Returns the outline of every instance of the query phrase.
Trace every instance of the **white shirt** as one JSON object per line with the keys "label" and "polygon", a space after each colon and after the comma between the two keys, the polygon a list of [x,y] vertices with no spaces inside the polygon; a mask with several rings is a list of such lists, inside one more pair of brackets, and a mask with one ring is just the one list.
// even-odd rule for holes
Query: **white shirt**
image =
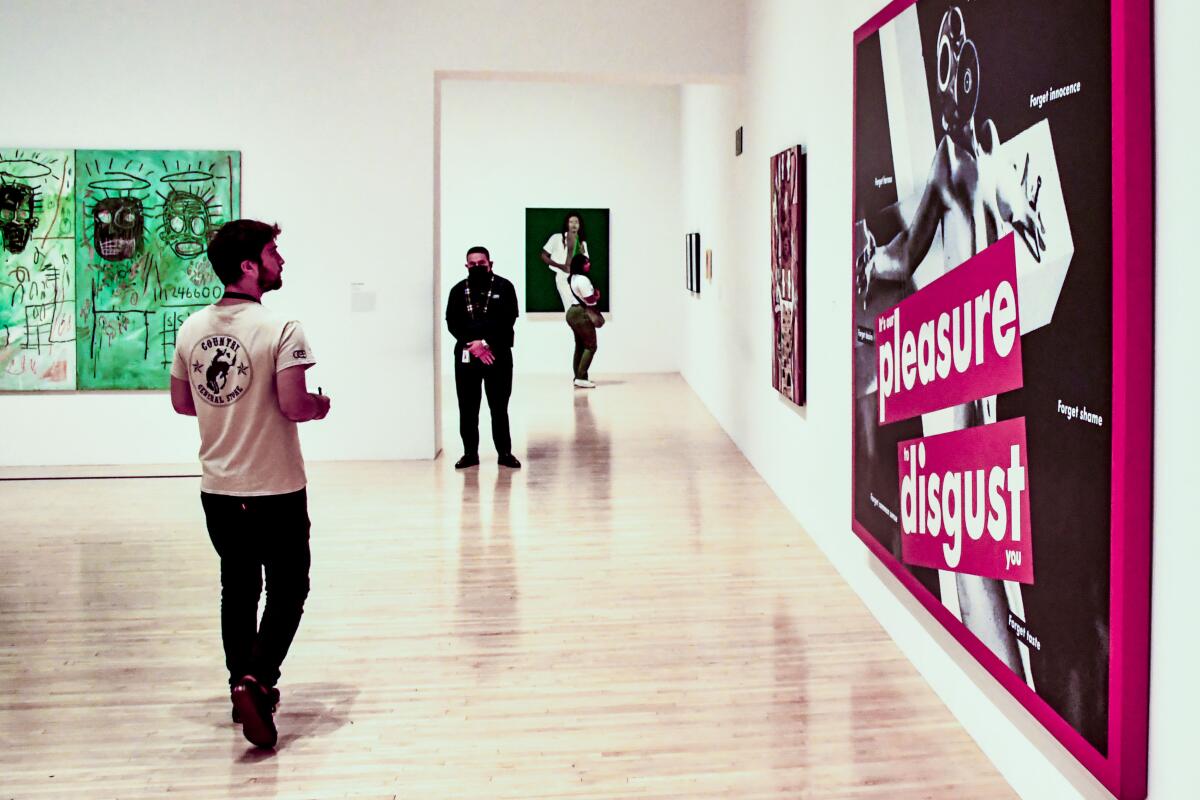
{"label": "white shirt", "polygon": [[[573,290],[574,294],[571,298],[571,304],[582,304],[588,306],[595,306],[595,301],[588,303],[586,299],[594,294],[595,290],[593,285],[588,277],[582,274],[569,275],[569,287]],[[578,299],[574,296],[577,295]]]}
{"label": "white shirt", "polygon": [[258,303],[247,302],[220,306],[215,304],[192,314],[178,330],[171,376],[189,383],[197,415],[201,439],[202,491],[222,495],[255,496],[293,493],[307,486],[296,423],[286,418],[279,407],[275,375],[288,367],[316,363],[299,323],[276,316]]}
{"label": "white shirt", "polygon": [[[572,254],[568,252],[564,234],[560,232],[552,235],[543,248],[553,262],[563,264],[569,268]],[[576,302],[571,294],[568,282],[568,274],[554,267],[547,265],[555,273],[556,286],[565,310]],[[586,241],[579,240],[579,252],[589,257]]]}

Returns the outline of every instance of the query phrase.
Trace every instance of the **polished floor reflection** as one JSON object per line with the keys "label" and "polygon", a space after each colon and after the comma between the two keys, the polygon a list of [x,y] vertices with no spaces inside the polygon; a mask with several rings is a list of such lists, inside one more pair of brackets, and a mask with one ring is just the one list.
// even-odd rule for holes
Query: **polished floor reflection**
{"label": "polished floor reflection", "polygon": [[[521,798],[1000,798],[1014,795],[678,376],[632,376],[576,391],[567,380],[518,379],[513,408],[514,447],[527,466],[518,473],[497,468],[484,426],[483,466],[456,473],[457,441],[435,462],[311,464],[314,582],[304,621],[284,669],[277,752],[255,752],[230,722],[218,629],[217,561],[205,536],[195,478],[0,482],[0,798]],[[458,429],[452,408],[444,420],[448,437]]]}

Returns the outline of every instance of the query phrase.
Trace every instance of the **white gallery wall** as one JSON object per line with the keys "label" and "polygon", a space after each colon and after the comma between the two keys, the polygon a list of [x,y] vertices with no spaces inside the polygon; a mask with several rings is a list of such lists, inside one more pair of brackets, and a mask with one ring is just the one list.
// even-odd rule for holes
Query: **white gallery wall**
{"label": "white gallery wall", "polygon": [[[236,149],[243,151],[242,215],[278,221],[285,230],[278,245],[285,258],[284,290],[268,297],[268,306],[303,321],[319,362],[310,375],[333,399],[332,415],[324,422],[301,427],[306,456],[314,459],[431,458],[434,454],[434,333],[434,232],[435,75],[439,72],[499,72],[661,83],[735,75],[741,68],[742,5],[711,0],[588,0],[571,4],[569,15],[535,0],[358,0],[337,4],[316,0],[267,0],[252,3],[121,0],[100,5],[57,0],[8,0],[0,5],[0,72],[21,78],[0,83],[0,106],[6,109],[0,139],[4,146],[39,148]],[[40,394],[0,395],[0,419],[5,420],[0,465],[194,462],[198,443],[194,420],[175,417],[163,392]],[[351,312],[351,283],[377,298],[374,311]]]}
{"label": "white gallery wall", "polygon": [[[700,230],[714,250],[714,287],[685,309],[684,375],[735,441],[1022,797],[1049,800],[1110,796],[918,606],[850,531],[851,379],[848,338],[851,290],[846,265],[850,251],[852,67],[852,32],[886,4],[881,0],[853,0],[844,4],[763,0],[748,3],[745,76],[740,87],[690,86],[683,92],[683,229]],[[1194,676],[1200,650],[1196,638],[1194,572],[1200,561],[1200,541],[1190,529],[1194,488],[1200,481],[1190,409],[1200,388],[1187,320],[1200,286],[1188,235],[1198,213],[1194,184],[1200,165],[1191,133],[1198,122],[1190,61],[1190,34],[1200,21],[1196,6],[1181,0],[1156,2],[1157,251],[1156,378],[1155,447],[1154,564],[1149,798],[1163,800],[1195,796],[1193,758],[1200,699]],[[807,406],[799,410],[781,399],[771,386],[771,339],[768,158],[795,143],[808,147]],[[733,158],[733,131],[745,126],[745,154]],[[936,775],[937,764],[919,764],[912,768]]]}
{"label": "white gallery wall", "polygon": [[[448,290],[465,276],[465,251],[476,243],[489,247],[497,272],[514,283],[522,315],[516,324],[515,370],[519,373],[557,374],[570,381],[574,341],[562,312],[528,314],[525,307],[525,208],[610,208],[610,320],[601,331],[592,376],[632,372],[679,372],[682,345],[672,332],[682,314],[683,237],[680,232],[680,90],[678,86],[619,85],[465,80],[441,81],[441,260],[437,313],[442,320]],[[443,368],[448,376],[453,341],[441,326]],[[540,261],[533,278],[551,285],[554,275]]]}

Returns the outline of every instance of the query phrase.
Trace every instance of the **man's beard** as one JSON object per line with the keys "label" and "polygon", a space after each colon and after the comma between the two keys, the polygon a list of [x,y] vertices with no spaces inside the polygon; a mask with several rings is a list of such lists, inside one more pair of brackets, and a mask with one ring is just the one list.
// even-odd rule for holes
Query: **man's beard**
{"label": "man's beard", "polygon": [[260,273],[257,283],[260,293],[264,293],[281,288],[282,284],[281,274],[272,279],[267,278]]}

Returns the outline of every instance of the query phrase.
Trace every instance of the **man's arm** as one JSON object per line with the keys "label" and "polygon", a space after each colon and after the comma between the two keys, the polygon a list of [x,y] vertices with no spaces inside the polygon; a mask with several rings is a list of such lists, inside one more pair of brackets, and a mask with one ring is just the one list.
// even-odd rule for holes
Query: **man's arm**
{"label": "man's arm", "polygon": [[450,334],[459,342],[463,341],[465,334],[465,309],[461,308],[460,293],[452,290],[447,302],[445,317]]}
{"label": "man's arm", "polygon": [[543,249],[540,254],[542,261],[553,269],[565,273],[569,271],[569,267],[563,264],[559,264],[553,261],[549,253]]}
{"label": "man's arm", "polygon": [[1034,259],[1039,262],[1046,249],[1046,227],[1038,210],[1038,203],[1042,182],[1041,177],[1031,172],[1031,156],[1027,152],[1022,166],[1006,163],[1000,156],[1000,144],[999,135],[993,122],[989,119],[982,128],[980,143],[986,157],[980,163],[988,163],[994,173],[995,193],[995,207],[998,215],[1016,231],[1026,245]]}
{"label": "man's arm", "polygon": [[482,342],[484,336],[477,323],[469,323],[466,316],[465,303],[460,292],[452,290],[447,303],[446,318],[448,330],[455,339],[457,343],[477,358],[482,358],[483,353],[486,349]]}
{"label": "man's arm", "polygon": [[328,396],[311,393],[307,391],[305,374],[310,364],[298,364],[280,371],[276,375],[276,387],[279,407],[284,416],[295,422],[323,419],[328,414],[331,402]]}
{"label": "man's arm", "polygon": [[868,239],[867,248],[860,254],[856,272],[856,281],[860,294],[866,296],[871,283],[876,280],[901,282],[909,279],[927,253],[947,208],[945,197],[949,176],[947,138],[943,138],[936,153],[924,191],[911,223],[883,247],[876,249],[872,238]]}
{"label": "man's arm", "polygon": [[876,265],[876,277],[886,280],[899,281],[908,280],[928,252],[937,229],[947,209],[944,194],[950,178],[947,146],[948,138],[943,138],[937,152],[919,205],[911,223],[880,251],[881,258]]}
{"label": "man's arm", "polygon": [[196,417],[197,413],[191,393],[190,382],[171,376],[170,392],[172,405],[177,414]]}

